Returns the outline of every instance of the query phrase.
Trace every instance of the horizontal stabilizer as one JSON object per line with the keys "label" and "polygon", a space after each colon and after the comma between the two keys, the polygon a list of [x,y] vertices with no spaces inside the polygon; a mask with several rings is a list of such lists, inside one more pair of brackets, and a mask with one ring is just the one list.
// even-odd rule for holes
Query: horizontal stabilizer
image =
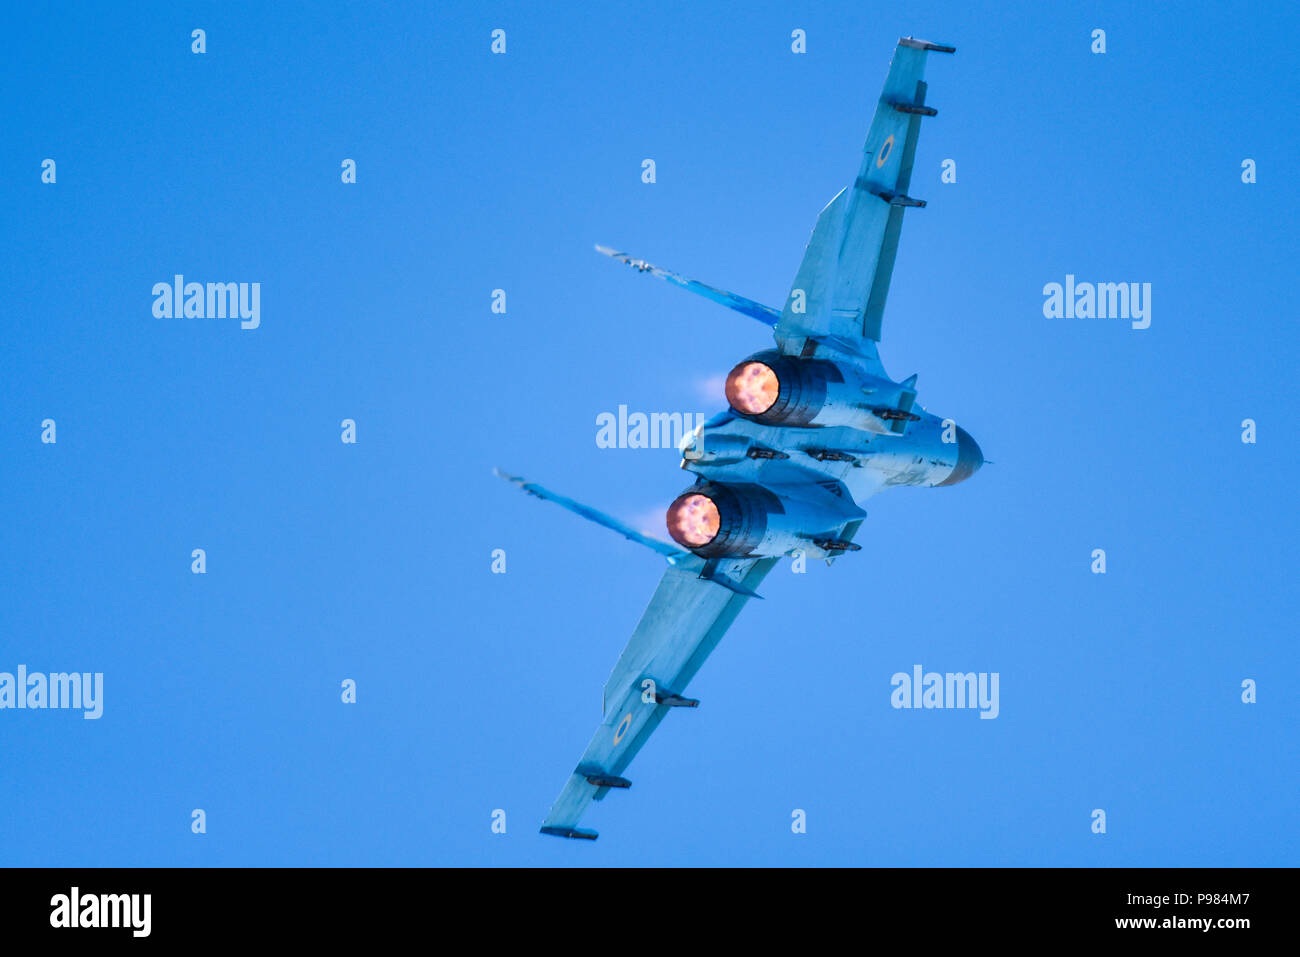
{"label": "horizontal stabilizer", "polygon": [[769,326],[774,326],[780,318],[780,311],[725,290],[718,289],[680,275],[605,246],[596,245],[596,251],[625,263],[641,272],[645,272],[758,320]]}
{"label": "horizontal stabilizer", "polygon": [[716,570],[717,559],[713,559],[706,563],[700,574],[699,578],[719,585],[747,598],[762,599],[762,596],[733,579],[723,572]]}
{"label": "horizontal stabilizer", "polygon": [[663,555],[672,561],[690,555],[676,546],[636,531],[616,519],[588,506],[552,492],[521,477],[507,474],[499,470],[493,470],[500,477],[516,485],[529,494],[547,501],[551,501],[591,521],[617,532],[630,540],[643,545]]}

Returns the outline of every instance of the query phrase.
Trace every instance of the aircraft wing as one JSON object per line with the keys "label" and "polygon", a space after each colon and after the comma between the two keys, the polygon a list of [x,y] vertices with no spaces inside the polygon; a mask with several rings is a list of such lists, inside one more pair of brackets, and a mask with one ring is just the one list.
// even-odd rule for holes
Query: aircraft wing
{"label": "aircraft wing", "polygon": [[878,363],[875,343],[880,339],[882,318],[906,207],[926,204],[907,196],[922,117],[937,113],[924,104],[926,85],[922,78],[928,52],[952,52],[954,48],[903,37],[897,47],[866,139],[862,164],[854,184],[842,191],[821,211],[775,331],[777,342],[786,354],[800,354],[808,339],[829,340]]}
{"label": "aircraft wing", "polygon": [[750,597],[759,583],[777,562],[776,558],[717,560],[707,561],[691,555],[672,564],[665,573],[606,684],[604,694],[604,718],[542,825],[542,832],[557,836],[594,839],[597,832],[578,828],[579,819],[592,801],[603,799],[611,787],[629,787],[622,774],[671,708],[696,706],[699,702],[683,697],[684,690]]}

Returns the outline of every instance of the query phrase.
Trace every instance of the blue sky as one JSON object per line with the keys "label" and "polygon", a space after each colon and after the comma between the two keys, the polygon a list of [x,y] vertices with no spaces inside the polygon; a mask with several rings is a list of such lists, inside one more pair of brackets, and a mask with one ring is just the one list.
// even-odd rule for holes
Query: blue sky
{"label": "blue sky", "polygon": [[[6,132],[0,163],[5,342],[0,363],[0,670],[103,672],[105,714],[0,709],[0,861],[23,865],[1294,865],[1297,861],[1295,438],[1297,89],[1293,74],[1294,7],[1261,5],[1248,18],[1218,4],[1046,4],[760,5],[742,17],[696,5],[596,5],[569,14],[531,4],[291,5],[180,4],[110,10],[97,4],[12,12],[1,36]],[[783,302],[818,210],[851,179],[897,37],[908,34],[957,45],[957,55],[928,59],[929,103],[911,191],[931,204],[907,215],[880,348],[891,375],[919,374],[920,403],[963,424],[995,463],[958,488],[894,491],[868,501],[862,552],[799,576],[779,565],[690,688],[701,708],[669,717],[628,771],[636,785],[589,812],[595,845],[535,833],[600,718],[601,687],[662,572],[657,556],[494,479],[498,465],[636,522],[650,521],[688,482],[674,451],[597,448],[595,418],[602,411],[718,411],[710,383],[771,339],[762,325],[603,260],[591,247],[600,241],[772,305]],[[1000,673],[1000,716],[890,708],[890,676],[913,667]],[[151,287],[179,272],[192,280],[261,282],[261,325],[153,317]],[[1042,286],[1065,278],[1152,283],[1152,324],[1044,318]],[[491,29],[507,30],[507,54],[489,53]],[[207,574],[190,573],[193,548],[207,550]],[[807,30],[808,53],[790,52],[792,29]],[[1090,573],[1092,549],[1106,549],[1107,574]],[[792,809],[807,811],[807,834],[791,834]],[[207,53],[190,53],[192,29],[206,29]],[[1258,704],[1241,703],[1242,680],[1258,682]],[[342,419],[357,421],[357,444],[340,442]],[[1240,441],[1242,419],[1257,420],[1257,444]],[[357,681],[357,704],[340,702],[342,679]],[[208,833],[191,834],[192,809],[205,809]],[[1107,834],[1091,833],[1092,809],[1107,811]],[[490,312],[494,288],[507,290],[507,314]],[[357,183],[339,182],[344,158],[357,161]],[[495,548],[507,550],[507,574],[490,573]],[[657,183],[641,183],[642,159],[657,161]],[[1243,159],[1257,161],[1258,183],[1241,183]],[[957,183],[940,183],[942,160],[956,160]],[[1107,53],[1089,52],[1095,28],[1106,30]],[[56,160],[56,183],[41,183],[42,159]]]}

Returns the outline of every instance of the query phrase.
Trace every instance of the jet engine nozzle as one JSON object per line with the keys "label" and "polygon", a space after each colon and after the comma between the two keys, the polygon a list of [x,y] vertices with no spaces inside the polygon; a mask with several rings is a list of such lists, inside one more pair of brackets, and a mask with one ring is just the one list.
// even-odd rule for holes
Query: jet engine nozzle
{"label": "jet engine nozzle", "polygon": [[725,395],[732,408],[747,415],[757,416],[767,412],[775,403],[780,393],[780,381],[775,371],[765,361],[747,360],[735,366],[725,381]]}
{"label": "jet engine nozzle", "polygon": [[732,409],[739,415],[764,425],[790,427],[823,427],[846,426],[881,434],[904,434],[908,424],[919,419],[911,410],[916,397],[913,378],[904,383],[896,383],[829,359],[796,357],[767,350],[749,357],[734,367],[725,379],[725,395]]}
{"label": "jet engine nozzle", "polygon": [[769,514],[782,514],[784,510],[778,497],[760,486],[747,484],[727,484],[708,482],[696,486],[679,495],[668,508],[666,516],[667,530],[675,542],[703,557],[732,557],[749,554],[765,537]]}
{"label": "jet engine nozzle", "polygon": [[823,540],[837,540],[837,533],[847,522],[864,514],[859,510],[845,511],[795,497],[788,497],[757,484],[702,482],[680,494],[667,509],[666,520],[668,532],[675,542],[702,558],[729,558],[785,555]]}
{"label": "jet engine nozzle", "polygon": [[669,533],[676,542],[688,548],[703,548],[716,538],[721,528],[721,513],[715,500],[707,495],[694,492],[688,492],[678,497],[669,507],[666,520]]}
{"label": "jet engine nozzle", "polygon": [[769,350],[754,355],[735,366],[725,379],[725,394],[730,405],[739,414],[764,424],[798,426],[811,424],[826,403],[828,381],[843,382],[843,377],[834,363],[823,360],[797,359]]}

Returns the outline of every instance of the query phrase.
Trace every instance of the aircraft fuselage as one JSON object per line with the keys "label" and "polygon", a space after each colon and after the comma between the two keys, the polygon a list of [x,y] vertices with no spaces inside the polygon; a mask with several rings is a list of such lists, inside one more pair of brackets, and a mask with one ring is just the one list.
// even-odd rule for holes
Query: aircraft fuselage
{"label": "aircraft fuselage", "polygon": [[899,384],[879,374],[878,363],[856,363],[852,358],[828,352],[795,358],[767,350],[738,363],[726,380],[729,408],[688,434],[681,466],[697,475],[696,485],[682,493],[667,511],[668,531],[677,542],[704,558],[803,554],[827,559],[857,547],[849,543],[865,513],[859,503],[892,486],[948,486],[965,480],[983,465],[983,454],[974,439],[951,419],[941,418],[915,405],[915,376]]}

